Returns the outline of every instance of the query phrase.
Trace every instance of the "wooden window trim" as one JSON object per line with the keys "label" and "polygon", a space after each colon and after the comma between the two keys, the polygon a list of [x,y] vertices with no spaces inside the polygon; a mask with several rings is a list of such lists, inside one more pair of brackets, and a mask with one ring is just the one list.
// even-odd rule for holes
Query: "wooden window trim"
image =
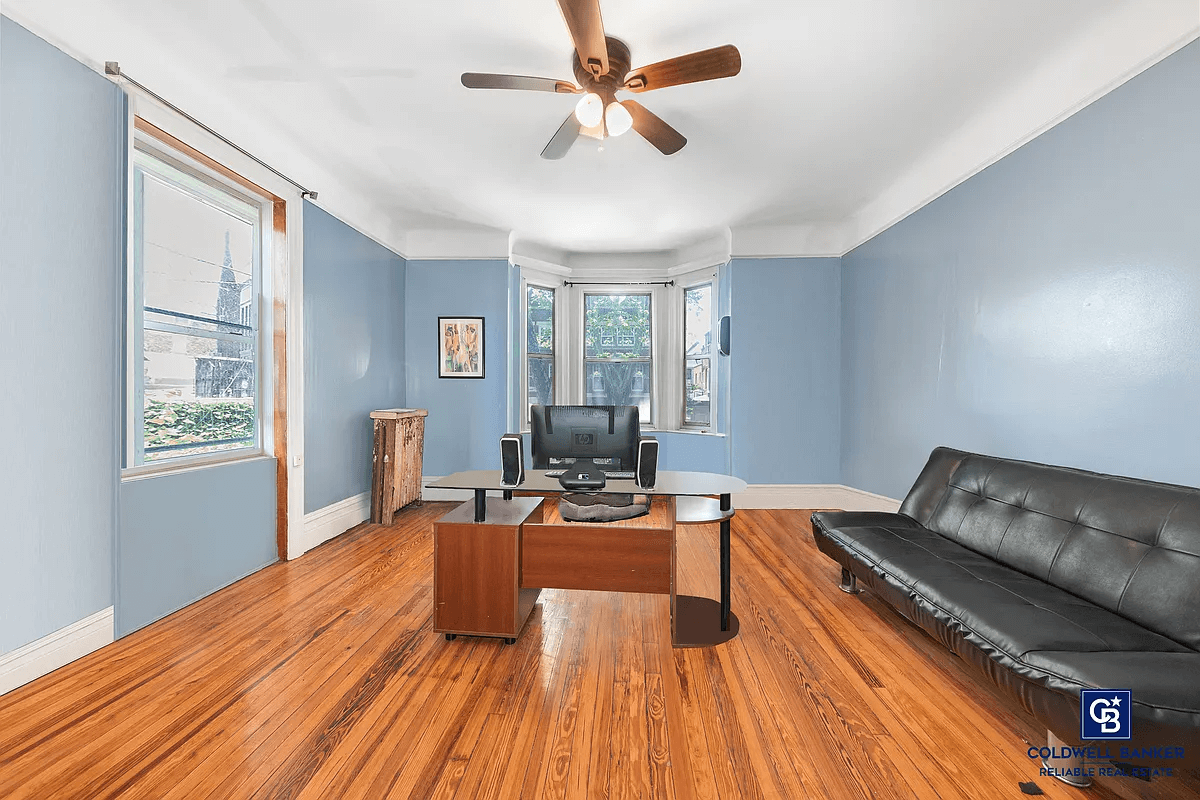
{"label": "wooden window trim", "polygon": [[133,124],[136,130],[183,154],[241,187],[267,199],[272,206],[271,277],[272,342],[273,368],[272,382],[273,454],[276,460],[276,543],[278,558],[282,561],[288,559],[288,521],[287,378],[287,314],[286,281],[288,274],[286,200],[241,175],[142,118],[135,115]]}

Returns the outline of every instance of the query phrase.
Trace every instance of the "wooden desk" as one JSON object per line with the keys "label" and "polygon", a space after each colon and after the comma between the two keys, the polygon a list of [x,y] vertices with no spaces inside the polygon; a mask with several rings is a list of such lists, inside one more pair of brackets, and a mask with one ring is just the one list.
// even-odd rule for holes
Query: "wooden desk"
{"label": "wooden desk", "polygon": [[[736,637],[739,623],[730,608],[729,521],[733,514],[729,495],[745,488],[744,482],[729,476],[700,473],[664,473],[660,474],[655,490],[639,490],[631,481],[610,481],[605,491],[652,494],[650,512],[638,518],[602,523],[563,520],[553,495],[567,491],[555,479],[533,472],[519,490],[547,493],[552,497],[511,497],[511,487],[498,486],[498,471],[454,474],[429,485],[438,488],[470,488],[476,492],[475,500],[463,503],[434,524],[434,629],[452,639],[460,634],[498,636],[513,644],[543,588],[621,591],[670,594],[672,639],[675,646],[710,646]],[[719,522],[721,530],[721,601],[675,594],[675,531],[677,524],[697,524]],[[485,496],[491,487],[505,491],[505,499]],[[689,494],[720,493],[720,500]]]}

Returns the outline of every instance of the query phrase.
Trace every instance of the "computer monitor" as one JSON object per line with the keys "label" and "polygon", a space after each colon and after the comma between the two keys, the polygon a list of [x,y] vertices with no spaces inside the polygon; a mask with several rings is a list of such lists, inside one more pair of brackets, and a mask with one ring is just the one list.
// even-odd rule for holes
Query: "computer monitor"
{"label": "computer monitor", "polygon": [[594,462],[603,473],[635,470],[638,441],[640,434],[638,406],[556,406],[532,405],[531,410],[531,452],[533,469],[546,470],[566,465],[562,463],[569,459],[581,467],[583,462]]}

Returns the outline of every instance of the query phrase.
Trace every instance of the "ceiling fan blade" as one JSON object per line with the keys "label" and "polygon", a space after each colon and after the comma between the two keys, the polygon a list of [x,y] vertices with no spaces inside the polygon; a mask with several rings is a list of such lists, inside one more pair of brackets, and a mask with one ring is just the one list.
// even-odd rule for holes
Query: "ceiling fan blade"
{"label": "ceiling fan blade", "polygon": [[670,86],[735,76],[741,70],[741,56],[737,48],[731,44],[700,51],[666,60],[630,71],[626,77],[624,88],[634,92],[643,92]]}
{"label": "ceiling fan blade", "polygon": [[570,82],[555,79],[523,76],[468,72],[462,74],[461,81],[464,87],[478,89],[506,89],[540,91],[562,93],[579,93],[583,91]]}
{"label": "ceiling fan blade", "polygon": [[632,118],[632,127],[656,148],[665,155],[671,155],[683,148],[687,141],[680,133],[656,115],[634,100],[624,100],[620,103],[628,110]]}
{"label": "ceiling fan blade", "polygon": [[568,152],[580,133],[581,126],[573,110],[541,152],[541,158],[552,160],[561,159]]}
{"label": "ceiling fan blade", "polygon": [[607,73],[609,69],[607,46],[599,4],[599,0],[558,0],[559,5],[581,63],[585,70],[598,77]]}

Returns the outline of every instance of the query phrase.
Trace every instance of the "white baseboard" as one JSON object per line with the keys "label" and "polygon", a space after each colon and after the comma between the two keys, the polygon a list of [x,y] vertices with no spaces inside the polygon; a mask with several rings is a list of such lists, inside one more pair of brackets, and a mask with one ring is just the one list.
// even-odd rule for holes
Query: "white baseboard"
{"label": "white baseboard", "polygon": [[[745,492],[732,496],[734,508],[791,509],[836,509],[860,511],[898,511],[901,501],[840,484],[802,485],[782,485],[761,484],[748,486]],[[423,488],[422,499],[432,501],[469,501],[473,495],[472,490],[438,489]],[[422,485],[437,480],[437,476],[422,476]],[[489,496],[499,496],[500,492],[489,492]]]}
{"label": "white baseboard", "polygon": [[788,485],[749,485],[746,491],[733,497],[734,508],[793,509],[835,509],[859,511],[878,511],[895,512],[900,508],[901,501],[840,484]]}
{"label": "white baseboard", "polygon": [[114,608],[110,606],[106,608],[0,657],[0,695],[7,692],[55,670],[114,641]]}
{"label": "white baseboard", "polygon": [[364,492],[306,514],[303,520],[303,533],[294,554],[289,551],[289,558],[294,559],[311,549],[339,535],[370,518],[371,499],[370,492]]}

